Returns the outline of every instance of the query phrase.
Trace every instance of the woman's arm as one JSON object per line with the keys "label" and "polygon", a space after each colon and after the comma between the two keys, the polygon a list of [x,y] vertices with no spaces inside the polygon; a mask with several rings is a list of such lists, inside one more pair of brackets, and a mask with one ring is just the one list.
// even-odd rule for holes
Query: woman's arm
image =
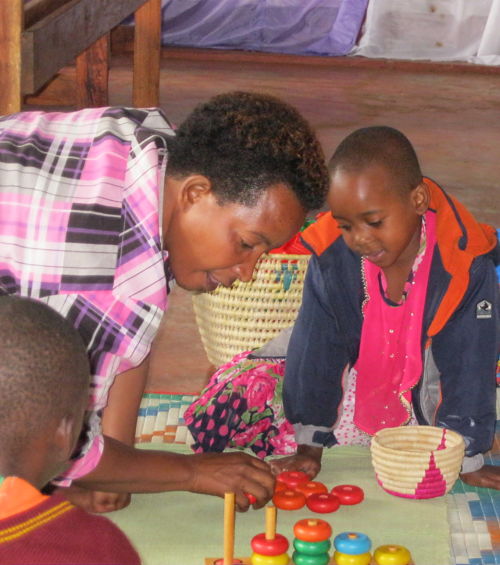
{"label": "woman's arm", "polygon": [[226,492],[235,492],[237,509],[244,511],[248,509],[249,503],[245,493],[252,493],[258,501],[253,506],[259,508],[265,505],[272,497],[274,488],[274,477],[268,464],[245,453],[176,454],[171,452],[142,450],[124,444],[114,439],[105,436],[104,450],[100,461],[94,471],[77,481],[78,485],[91,489],[118,492],[143,492],[184,491],[207,494],[223,497]]}
{"label": "woman's arm", "polygon": [[139,366],[117,375],[113,384],[110,389],[107,405],[103,412],[102,423],[103,434],[123,442],[130,446],[134,445],[138,413],[147,380],[150,356],[148,355],[144,361]]}

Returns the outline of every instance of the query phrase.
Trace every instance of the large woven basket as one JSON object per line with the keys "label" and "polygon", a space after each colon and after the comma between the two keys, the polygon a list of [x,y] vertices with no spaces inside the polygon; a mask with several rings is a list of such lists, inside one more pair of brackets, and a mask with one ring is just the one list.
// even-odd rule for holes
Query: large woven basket
{"label": "large woven basket", "polygon": [[444,495],[451,489],[459,474],[464,454],[464,442],[462,436],[452,430],[428,426],[410,426],[381,429],[376,433],[371,442],[371,457],[377,480],[384,490],[395,495],[410,498],[431,498]]}
{"label": "large woven basket", "polygon": [[304,278],[310,255],[266,254],[261,257],[255,269],[252,281],[248,283],[236,282],[229,288],[219,287],[213,292],[193,295],[193,304],[197,324],[206,353],[210,362],[217,367],[230,360],[235,354],[261,346],[274,337],[283,329],[293,325],[301,303]]}

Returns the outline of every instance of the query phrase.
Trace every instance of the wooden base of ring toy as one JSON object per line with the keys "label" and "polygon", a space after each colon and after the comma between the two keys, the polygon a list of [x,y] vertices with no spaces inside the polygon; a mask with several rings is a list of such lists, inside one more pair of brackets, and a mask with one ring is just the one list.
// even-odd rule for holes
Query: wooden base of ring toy
{"label": "wooden base of ring toy", "polygon": [[[224,562],[221,557],[205,557],[205,565],[224,565]],[[249,556],[244,558],[245,559],[241,559],[233,560],[233,561],[232,565],[251,565]]]}
{"label": "wooden base of ring toy", "polygon": [[[224,565],[222,558],[213,557],[206,557],[204,561],[204,565]],[[233,563],[235,565],[251,565],[251,561],[250,557],[240,558],[241,559],[234,558]],[[337,563],[332,556],[327,565],[337,565]],[[372,559],[369,565],[377,565],[377,563]],[[414,561],[412,560],[408,562],[408,565],[415,565]],[[294,565],[292,560],[290,557],[289,565]]]}
{"label": "wooden base of ring toy", "polygon": [[[216,558],[206,557],[203,565],[223,565],[223,562],[221,558]],[[247,565],[251,565],[250,557],[246,557],[239,560],[234,560],[233,563],[236,564]],[[336,561],[332,557],[328,564],[329,565],[337,565]],[[377,565],[375,561],[372,559],[369,565]],[[292,560],[290,557],[289,565],[294,565]],[[408,565],[415,565],[412,559]]]}

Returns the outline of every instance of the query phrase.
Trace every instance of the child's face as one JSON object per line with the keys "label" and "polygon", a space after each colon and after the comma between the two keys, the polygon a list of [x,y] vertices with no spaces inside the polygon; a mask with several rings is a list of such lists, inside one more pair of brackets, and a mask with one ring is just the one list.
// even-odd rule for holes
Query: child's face
{"label": "child's face", "polygon": [[407,193],[401,191],[385,167],[378,165],[372,165],[361,172],[352,173],[337,169],[332,176],[328,202],[333,215],[342,231],[345,242],[353,251],[385,270],[394,267],[410,268],[418,251],[420,234],[421,217],[428,208],[428,196],[426,185],[422,184]]}
{"label": "child's face", "polygon": [[305,212],[294,193],[283,185],[278,184],[268,189],[256,204],[251,207],[233,203],[220,205],[210,190],[184,209],[177,212],[170,222],[166,231],[165,244],[169,252],[170,265],[177,283],[186,290],[211,291],[220,285],[229,286],[236,280],[250,281],[256,262],[263,253],[281,245],[289,239],[299,230],[305,219]]}

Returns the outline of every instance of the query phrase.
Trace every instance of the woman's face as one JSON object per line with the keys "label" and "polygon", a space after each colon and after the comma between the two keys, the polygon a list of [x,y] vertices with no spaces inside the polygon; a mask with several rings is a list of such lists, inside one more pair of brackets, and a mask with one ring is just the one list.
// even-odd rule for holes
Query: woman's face
{"label": "woman's face", "polygon": [[294,193],[284,185],[278,184],[270,187],[253,206],[248,206],[235,203],[219,204],[211,190],[199,192],[189,199],[185,198],[183,204],[177,206],[165,229],[165,247],[169,253],[171,269],[178,284],[187,290],[202,291],[210,291],[221,285],[228,287],[236,280],[247,282],[251,279],[256,262],[263,253],[281,245],[289,239],[299,230],[305,219],[305,212]]}

